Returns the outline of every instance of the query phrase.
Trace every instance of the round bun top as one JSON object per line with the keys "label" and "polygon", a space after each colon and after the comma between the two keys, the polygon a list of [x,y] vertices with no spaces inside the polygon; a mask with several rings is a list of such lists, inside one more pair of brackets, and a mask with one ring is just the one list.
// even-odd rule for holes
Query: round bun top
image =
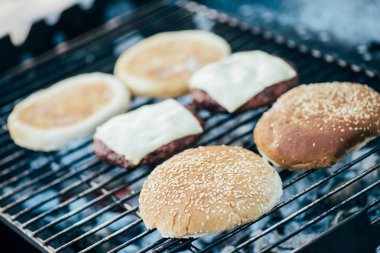
{"label": "round bun top", "polygon": [[239,147],[217,146],[209,146],[189,149],[173,157],[157,167],[150,175],[143,186],[140,197],[140,211],[145,224],[149,229],[156,228],[166,237],[196,237],[204,234],[217,233],[258,218],[275,206],[282,194],[282,183],[278,174],[271,166],[255,153]]}
{"label": "round bun top", "polygon": [[197,70],[207,64],[218,61],[226,56],[230,54],[230,48],[227,42],[223,39],[215,34],[206,31],[194,30],[181,31],[160,33],[140,41],[125,51],[119,58],[115,66],[114,74],[118,77],[127,85],[134,95],[157,97],[174,97],[182,95],[188,92],[188,82],[192,74]]}
{"label": "round bun top", "polygon": [[[320,129],[323,129],[323,124],[334,123],[343,123],[340,131],[349,130],[349,127],[342,126],[348,124],[360,125],[364,123],[366,127],[370,128],[380,123],[380,95],[371,88],[365,85],[342,82],[343,83],[334,82],[332,83],[327,83],[303,85],[293,89],[278,99],[277,103],[273,106],[273,110],[281,113],[283,118],[287,118],[296,124],[301,125],[309,125],[314,118],[320,120]],[[379,127],[373,129],[379,131]]]}
{"label": "round bun top", "polygon": [[255,141],[261,153],[282,168],[295,169],[327,167],[342,159],[345,154],[380,134],[380,94],[365,85],[341,82],[316,84],[303,85],[293,89],[281,96],[269,111],[265,113],[256,126],[254,134]]}

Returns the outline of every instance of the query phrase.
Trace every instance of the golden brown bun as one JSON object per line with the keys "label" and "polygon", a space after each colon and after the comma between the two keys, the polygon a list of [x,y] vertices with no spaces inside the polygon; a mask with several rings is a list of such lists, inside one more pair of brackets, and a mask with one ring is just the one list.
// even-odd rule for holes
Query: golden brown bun
{"label": "golden brown bun", "polygon": [[113,116],[124,112],[129,108],[130,100],[130,94],[123,84],[113,76],[105,73],[87,73],[68,78],[59,82],[47,88],[34,93],[16,105],[8,118],[8,127],[10,135],[17,145],[30,149],[38,151],[52,151],[57,150],[67,145],[72,141],[91,135],[97,126]]}
{"label": "golden brown bun", "polygon": [[210,146],[189,149],[171,158],[159,166],[152,172],[143,186],[139,199],[141,215],[147,228],[151,229],[156,228],[166,237],[197,237],[202,235],[221,232],[256,219],[272,209],[278,202],[282,194],[282,182],[276,171],[264,160],[253,152],[238,147],[218,146]]}
{"label": "golden brown bun", "polygon": [[143,40],[126,50],[119,58],[116,63],[114,72],[117,77],[122,80],[131,91],[133,95],[153,97],[176,97],[188,93],[188,82],[193,72],[207,64],[215,62],[227,56],[230,52],[230,47],[221,37],[209,32],[197,30],[189,30],[185,31],[160,33]]}
{"label": "golden brown bun", "polygon": [[360,147],[380,134],[380,95],[375,91],[367,86],[359,84],[333,82],[317,84],[303,85],[293,89],[280,97],[270,110],[265,113],[259,121],[254,131],[254,139],[261,154],[279,167],[291,170],[321,168],[326,168],[341,160],[349,152]]}

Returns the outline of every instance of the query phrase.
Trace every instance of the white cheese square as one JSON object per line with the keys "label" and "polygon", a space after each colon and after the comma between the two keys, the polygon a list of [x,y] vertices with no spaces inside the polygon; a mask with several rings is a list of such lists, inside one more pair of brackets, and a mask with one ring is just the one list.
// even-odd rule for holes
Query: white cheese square
{"label": "white cheese square", "polygon": [[126,160],[131,162],[136,165],[147,155],[162,146],[180,138],[188,136],[202,133],[203,129],[198,120],[191,112],[178,102],[173,99],[169,99],[162,102],[152,105],[143,106],[133,111],[114,117],[104,124],[97,128],[94,138],[100,140],[112,150],[117,153],[124,156]]}
{"label": "white cheese square", "polygon": [[267,87],[282,81],[288,80],[296,76],[296,71],[290,65],[280,58],[273,56],[262,51],[247,51],[233,54],[216,63],[210,64],[197,71],[192,77],[189,84],[191,88],[195,88],[203,90],[230,113],[235,111]]}

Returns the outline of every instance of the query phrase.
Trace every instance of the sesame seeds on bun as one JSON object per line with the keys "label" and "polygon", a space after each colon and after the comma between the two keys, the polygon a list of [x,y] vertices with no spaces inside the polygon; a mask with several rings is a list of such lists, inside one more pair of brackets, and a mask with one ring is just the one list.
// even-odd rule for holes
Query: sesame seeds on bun
{"label": "sesame seeds on bun", "polygon": [[152,172],[143,186],[140,197],[140,211],[145,224],[150,229],[156,228],[166,237],[174,237],[178,238],[189,237],[197,237],[202,235],[221,232],[256,219],[272,209],[278,202],[282,194],[282,182],[276,171],[264,160],[253,152],[238,147],[218,146],[207,146],[187,150],[171,158],[159,166]]}
{"label": "sesame seeds on bun", "polygon": [[293,89],[280,97],[270,110],[265,113],[258,123],[254,131],[254,139],[261,154],[280,167],[291,170],[302,169],[326,168],[343,159],[346,154],[362,146],[370,140],[380,135],[380,94],[368,86],[359,84],[334,82],[317,84],[303,85]]}

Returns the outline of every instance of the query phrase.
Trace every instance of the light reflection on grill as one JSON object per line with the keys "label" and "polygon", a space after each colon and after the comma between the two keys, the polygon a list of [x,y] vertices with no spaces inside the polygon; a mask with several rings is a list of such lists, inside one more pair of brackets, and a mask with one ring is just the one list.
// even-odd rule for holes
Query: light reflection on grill
{"label": "light reflection on grill", "polygon": [[[84,36],[68,47],[67,51],[53,54],[30,69],[14,71],[0,78],[2,93],[7,95],[0,98],[0,122],[2,126],[0,133],[0,195],[1,219],[15,228],[40,249],[49,252],[116,252],[120,250],[124,252],[148,251],[154,249],[158,252],[168,250],[172,252],[177,250],[226,252],[237,249],[259,252],[274,249],[278,252],[287,252],[295,249],[337,223],[340,217],[348,217],[361,210],[369,210],[376,223],[380,214],[373,211],[380,201],[380,195],[378,175],[380,146],[379,139],[371,142],[365,148],[350,155],[342,162],[328,170],[304,171],[293,172],[281,171],[285,195],[278,206],[259,220],[222,234],[187,240],[162,238],[158,232],[146,230],[138,213],[138,196],[142,183],[152,168],[141,167],[128,171],[101,163],[92,153],[91,139],[82,140],[59,152],[46,154],[36,153],[19,148],[10,140],[6,127],[6,117],[17,101],[34,91],[62,78],[83,72],[98,71],[111,72],[117,55],[124,49],[142,38],[162,31],[201,28],[209,29],[227,39],[235,51],[257,49],[264,50],[293,61],[298,69],[302,83],[346,80],[380,85],[378,77],[371,78],[362,73],[358,73],[304,53],[306,47],[294,48],[294,43],[273,39],[267,31],[262,37],[256,28],[250,31],[247,25],[240,25],[236,20],[187,2],[179,2],[180,6],[155,3],[146,6],[130,18],[122,18],[113,22],[113,26],[107,26]],[[267,107],[238,115],[212,115],[202,111],[201,116],[207,122],[206,133],[199,145],[222,144],[243,146],[257,152],[252,139],[252,130],[255,124]],[[136,97],[133,103],[133,108],[158,101]],[[191,103],[188,96],[178,99],[185,104]]]}

